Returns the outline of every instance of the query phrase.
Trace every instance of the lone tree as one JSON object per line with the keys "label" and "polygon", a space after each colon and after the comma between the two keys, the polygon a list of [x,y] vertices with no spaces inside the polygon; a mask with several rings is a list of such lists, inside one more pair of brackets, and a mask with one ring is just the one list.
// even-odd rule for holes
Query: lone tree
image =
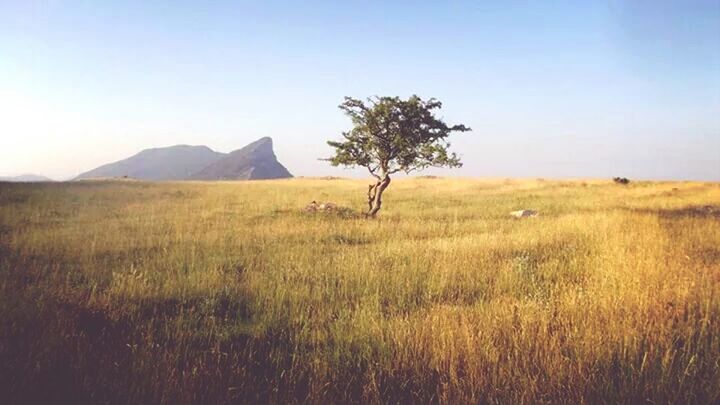
{"label": "lone tree", "polygon": [[447,150],[450,145],[445,139],[454,131],[463,132],[472,130],[464,125],[450,126],[434,116],[433,110],[441,108],[442,103],[432,98],[425,101],[414,95],[406,100],[395,97],[379,97],[369,98],[366,102],[349,97],[339,106],[352,120],[354,127],[349,131],[342,134],[345,139],[339,142],[333,141],[327,143],[335,149],[335,155],[327,159],[334,166],[364,166],[377,181],[368,188],[368,207],[367,216],[374,218],[381,208],[383,193],[390,183],[390,175],[402,171],[406,173],[430,167],[462,167],[458,157]]}

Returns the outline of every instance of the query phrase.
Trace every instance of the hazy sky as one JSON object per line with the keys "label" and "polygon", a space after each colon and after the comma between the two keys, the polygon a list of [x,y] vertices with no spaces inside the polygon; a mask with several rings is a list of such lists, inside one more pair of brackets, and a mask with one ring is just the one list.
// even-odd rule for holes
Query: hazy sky
{"label": "hazy sky", "polygon": [[420,1],[234,2],[64,1],[0,0],[0,175],[30,172],[63,179],[107,162],[125,158],[144,148],[180,144],[202,144],[227,153],[265,135],[274,138],[277,157],[296,175],[364,175],[362,171],[335,169],[316,159],[331,154],[325,142],[349,128],[349,121],[337,107],[344,96],[387,95],[437,97],[445,104],[441,114],[449,123],[464,123],[475,131],[450,138],[466,165],[460,170],[433,172],[461,176],[612,177],[720,180],[720,1],[585,1],[471,2]]}

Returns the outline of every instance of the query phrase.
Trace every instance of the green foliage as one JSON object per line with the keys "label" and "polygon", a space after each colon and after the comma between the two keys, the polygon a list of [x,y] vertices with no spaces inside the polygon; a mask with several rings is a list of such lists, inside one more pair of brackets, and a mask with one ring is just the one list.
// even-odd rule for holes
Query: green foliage
{"label": "green foliage", "polygon": [[335,148],[335,155],[327,160],[334,166],[357,166],[366,167],[372,175],[379,178],[402,171],[407,173],[429,167],[461,167],[461,162],[455,153],[448,152],[449,144],[446,139],[452,132],[465,132],[471,129],[463,125],[449,125],[434,116],[433,111],[441,108],[442,103],[432,98],[426,101],[414,95],[407,100],[403,100],[398,97],[382,97],[368,98],[367,102],[349,97],[339,106],[351,119],[354,126],[350,131],[343,133],[344,141],[328,141],[329,145]]}

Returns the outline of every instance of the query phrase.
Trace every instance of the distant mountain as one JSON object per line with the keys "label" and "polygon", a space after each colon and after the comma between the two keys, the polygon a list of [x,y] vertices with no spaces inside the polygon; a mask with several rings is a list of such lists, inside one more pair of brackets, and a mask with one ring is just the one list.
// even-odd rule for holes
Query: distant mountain
{"label": "distant mountain", "polygon": [[243,180],[288,178],[292,177],[291,173],[281,164],[278,161],[274,153],[272,139],[268,137],[264,137],[248,145],[243,148],[232,152],[198,172],[189,178],[193,180]]}
{"label": "distant mountain", "polygon": [[212,180],[239,179],[243,180],[293,177],[277,160],[272,149],[272,139],[265,137],[243,148],[227,154],[214,151],[206,146],[199,146],[179,145],[162,148],[146,149],[131,157],[117,162],[107,164],[79,175],[75,180],[105,178],[120,178],[125,177],[134,179],[160,181],[167,180]]}
{"label": "distant mountain", "polygon": [[45,176],[30,174],[23,174],[25,175],[13,176],[0,176],[0,181],[13,182],[51,182],[55,181]]}
{"label": "distant mountain", "polygon": [[146,149],[131,157],[117,162],[107,164],[79,175],[76,179],[125,177],[144,180],[182,180],[212,163],[222,158],[224,154],[216,152],[205,146],[176,145],[170,147]]}

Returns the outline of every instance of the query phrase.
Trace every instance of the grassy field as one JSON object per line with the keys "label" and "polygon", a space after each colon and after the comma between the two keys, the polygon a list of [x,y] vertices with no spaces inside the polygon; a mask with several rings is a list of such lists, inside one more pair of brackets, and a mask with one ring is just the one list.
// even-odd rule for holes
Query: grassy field
{"label": "grassy field", "polygon": [[[310,200],[332,201],[361,211],[365,181],[308,179],[215,183],[93,182],[37,185],[0,184],[0,402],[5,403],[340,403],[711,403],[720,401],[720,184],[634,182],[625,187],[608,181],[480,180],[420,178],[393,181],[378,220],[301,212]],[[540,217],[513,219],[508,212],[525,208],[539,210]]]}

